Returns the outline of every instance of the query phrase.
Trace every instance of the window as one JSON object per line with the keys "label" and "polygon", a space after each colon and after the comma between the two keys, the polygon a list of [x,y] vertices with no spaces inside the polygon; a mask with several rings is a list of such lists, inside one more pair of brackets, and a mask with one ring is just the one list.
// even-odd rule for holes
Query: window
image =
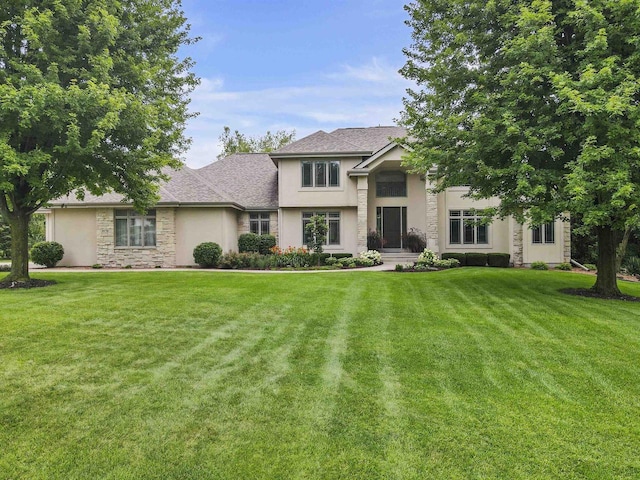
{"label": "window", "polygon": [[479,223],[483,219],[481,211],[469,210],[449,210],[449,244],[484,245],[488,244],[488,225]]}
{"label": "window", "polygon": [[407,197],[406,178],[406,173],[399,171],[388,171],[386,172],[381,172],[376,175],[376,197]]}
{"label": "window", "polygon": [[302,187],[339,187],[340,161],[302,161]]}
{"label": "window", "polygon": [[115,210],[115,245],[118,247],[152,247],[156,246],[156,214],[155,210],[149,210],[146,215],[142,215],[132,210]]}
{"label": "window", "polygon": [[540,226],[536,226],[532,227],[532,243],[537,244],[551,244],[555,243],[555,223],[551,222],[550,223],[546,223]]}
{"label": "window", "polygon": [[327,234],[326,245],[340,245],[340,212],[303,212],[302,217],[302,233],[303,243],[306,245],[310,243],[310,239],[306,230],[306,226],[314,215],[323,216],[327,223],[328,229]]}
{"label": "window", "polygon": [[249,213],[249,222],[250,232],[255,234],[262,235],[266,235],[270,233],[270,212],[262,212],[260,213]]}

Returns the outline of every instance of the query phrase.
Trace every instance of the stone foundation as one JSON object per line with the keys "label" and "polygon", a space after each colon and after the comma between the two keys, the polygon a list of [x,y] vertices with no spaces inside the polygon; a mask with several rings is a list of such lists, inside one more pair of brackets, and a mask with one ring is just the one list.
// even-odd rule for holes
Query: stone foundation
{"label": "stone foundation", "polygon": [[176,251],[175,226],[175,208],[156,208],[156,247],[115,247],[115,227],[114,208],[98,208],[96,212],[97,244],[97,263],[106,267],[119,267],[152,268],[159,267],[170,268],[175,267]]}

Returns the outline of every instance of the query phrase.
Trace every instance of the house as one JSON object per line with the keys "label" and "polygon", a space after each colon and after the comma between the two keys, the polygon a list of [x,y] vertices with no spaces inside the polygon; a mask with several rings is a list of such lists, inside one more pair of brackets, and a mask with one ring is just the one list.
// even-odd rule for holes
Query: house
{"label": "house", "polygon": [[183,168],[171,172],[171,179],[160,186],[160,199],[155,208],[140,216],[115,193],[98,197],[87,195],[82,201],[70,196],[53,201],[47,211],[47,239],[61,243],[66,250],[61,266],[89,265],[167,267],[194,265],[192,253],[195,246],[206,241],[215,241],[226,251],[237,250],[238,235],[248,232],[273,234],[282,247],[305,245],[304,226],[315,213],[324,215],[328,224],[326,251],[357,253],[367,249],[367,233],[378,231],[384,240],[384,250],[400,252],[406,247],[405,234],[412,229],[425,233],[428,247],[436,252],[509,252],[515,264],[527,264],[539,260],[552,264],[570,261],[570,225],[560,220],[535,228],[519,224],[512,218],[495,221],[487,226],[473,223],[478,211],[497,204],[497,199],[478,201],[465,198],[467,187],[454,187],[435,195],[429,178],[406,171],[401,162],[405,149],[392,140],[406,134],[401,127],[339,128],[329,133],[319,131],[271,153],[234,154],[200,169]]}

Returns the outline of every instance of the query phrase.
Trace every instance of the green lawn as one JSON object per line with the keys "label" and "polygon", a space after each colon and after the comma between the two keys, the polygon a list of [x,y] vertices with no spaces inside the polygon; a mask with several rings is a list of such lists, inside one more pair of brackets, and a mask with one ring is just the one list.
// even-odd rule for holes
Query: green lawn
{"label": "green lawn", "polygon": [[[560,272],[466,268],[435,273],[404,274],[377,272],[260,275],[212,272],[36,273],[35,277],[57,279],[57,286],[27,291],[0,291],[0,479],[116,479],[387,478],[640,478],[640,304],[572,297],[556,292],[559,288],[591,286],[593,277]],[[640,285],[622,284],[623,293],[640,295]]]}

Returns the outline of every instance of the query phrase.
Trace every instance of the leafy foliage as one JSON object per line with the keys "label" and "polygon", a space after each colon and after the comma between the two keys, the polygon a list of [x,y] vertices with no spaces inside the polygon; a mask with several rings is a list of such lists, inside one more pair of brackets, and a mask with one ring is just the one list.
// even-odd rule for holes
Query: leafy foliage
{"label": "leafy foliage", "polygon": [[403,244],[411,252],[415,253],[422,252],[427,246],[426,236],[423,232],[418,229],[410,228],[408,232],[404,235]]}
{"label": "leafy foliage", "polygon": [[267,131],[265,135],[260,137],[249,137],[241,133],[237,130],[232,131],[228,126],[225,126],[219,140],[222,145],[223,149],[217,158],[220,159],[235,153],[270,152],[278,149],[294,141],[296,133],[295,130],[290,131],[280,130],[273,133]]}
{"label": "leafy foliage", "polygon": [[496,267],[505,268],[509,267],[510,261],[510,254],[506,253],[487,253],[487,262],[488,266],[492,267]]}
{"label": "leafy foliage", "polygon": [[613,233],[638,224],[640,203],[640,170],[638,166],[640,107],[640,32],[639,1],[602,0],[597,2],[537,1],[432,0],[408,5],[414,44],[405,50],[408,60],[401,73],[418,84],[405,101],[403,123],[409,127],[412,151],[406,163],[424,174],[435,164],[439,190],[455,185],[469,185],[472,198],[500,197],[500,205],[487,212],[500,217],[513,214],[520,222],[527,218],[535,224],[547,222],[567,211],[581,215],[585,226],[595,228],[599,238],[599,272],[595,288],[602,292],[618,292],[615,280],[615,242]]}
{"label": "leafy foliage", "polygon": [[33,262],[39,265],[43,265],[48,268],[55,267],[57,263],[61,261],[64,255],[64,248],[60,243],[54,242],[39,242],[34,245],[31,250],[31,258]]}
{"label": "leafy foliage", "polygon": [[326,242],[326,236],[328,229],[327,223],[325,217],[322,215],[313,215],[305,227],[305,231],[308,237],[307,247],[314,252],[321,254],[323,251],[323,247]]}
{"label": "leafy foliage", "polygon": [[215,267],[217,265],[222,253],[221,247],[216,242],[204,242],[194,248],[193,255],[195,263],[205,268]]}
{"label": "leafy foliage", "polygon": [[30,215],[51,200],[75,191],[80,198],[87,191],[97,195],[110,191],[118,192],[141,210],[155,204],[158,180],[164,178],[163,167],[180,165],[177,157],[189,144],[183,135],[189,94],[198,81],[190,71],[192,61],[177,57],[179,48],[192,42],[179,0],[124,0],[120,2],[93,0],[81,6],[75,0],[61,0],[46,3],[18,0],[5,3],[0,11],[0,166],[0,212],[11,226],[17,249],[13,254],[12,280],[27,279],[27,226]]}
{"label": "leafy foliage", "polygon": [[543,261],[535,261],[531,263],[531,269],[536,270],[548,270],[548,265]]}

